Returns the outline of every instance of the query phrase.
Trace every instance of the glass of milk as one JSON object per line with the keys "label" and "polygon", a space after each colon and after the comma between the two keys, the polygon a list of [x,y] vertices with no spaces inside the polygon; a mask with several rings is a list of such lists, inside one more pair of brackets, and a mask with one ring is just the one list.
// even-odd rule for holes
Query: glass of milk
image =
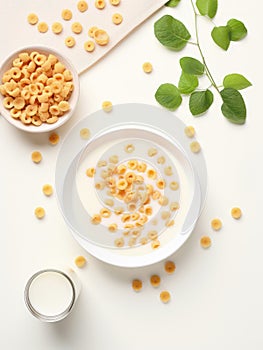
{"label": "glass of milk", "polygon": [[80,283],[74,270],[69,268],[64,270],[52,269],[47,269],[36,272],[35,274],[31,276],[26,285],[24,294],[26,306],[35,317],[46,322],[55,322],[64,319],[71,311],[78,297],[80,289]]}

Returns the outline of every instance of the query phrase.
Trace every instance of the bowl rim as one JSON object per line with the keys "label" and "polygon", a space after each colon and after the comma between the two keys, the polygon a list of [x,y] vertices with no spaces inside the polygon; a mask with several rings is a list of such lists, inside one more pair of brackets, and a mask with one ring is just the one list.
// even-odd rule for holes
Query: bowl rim
{"label": "bowl rim", "polygon": [[71,72],[73,76],[74,87],[74,91],[72,97],[74,93],[74,102],[69,111],[60,119],[56,123],[52,124],[43,124],[39,126],[29,125],[25,125],[20,121],[16,120],[10,116],[9,110],[4,107],[2,103],[4,96],[0,93],[0,114],[7,122],[15,127],[20,130],[31,133],[46,133],[54,130],[58,128],[67,122],[72,116],[76,108],[79,99],[80,91],[80,84],[79,75],[74,65],[70,59],[65,55],[61,53],[57,50],[44,45],[31,45],[27,46],[24,46],[9,53],[9,54],[4,60],[0,62],[0,79],[2,79],[3,74],[3,70],[9,68],[5,68],[11,62],[12,58],[16,56],[22,52],[28,52],[37,51],[50,54],[54,54]]}

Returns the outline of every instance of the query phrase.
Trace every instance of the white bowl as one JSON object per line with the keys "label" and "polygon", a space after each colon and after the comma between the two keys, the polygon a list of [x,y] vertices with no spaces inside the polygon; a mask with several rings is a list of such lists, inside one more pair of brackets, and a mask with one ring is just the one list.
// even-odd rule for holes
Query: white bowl
{"label": "white bowl", "polygon": [[4,107],[3,103],[4,97],[0,92],[0,112],[3,117],[11,124],[17,128],[29,132],[34,133],[38,133],[49,132],[59,127],[69,120],[73,114],[77,105],[79,94],[80,87],[79,86],[79,77],[77,72],[73,64],[64,56],[55,50],[44,46],[27,46],[29,47],[24,47],[11,53],[1,64],[0,69],[0,78],[2,84],[2,78],[5,72],[11,68],[13,60],[18,57],[18,54],[22,52],[27,52],[29,53],[35,51],[46,55],[51,54],[55,55],[61,63],[65,65],[67,69],[71,71],[73,78],[74,90],[73,90],[69,100],[70,106],[70,110],[64,113],[64,115],[60,116],[57,122],[53,123],[54,124],[42,123],[39,127],[32,124],[28,125],[23,124],[19,119],[15,119],[10,115],[10,111]]}

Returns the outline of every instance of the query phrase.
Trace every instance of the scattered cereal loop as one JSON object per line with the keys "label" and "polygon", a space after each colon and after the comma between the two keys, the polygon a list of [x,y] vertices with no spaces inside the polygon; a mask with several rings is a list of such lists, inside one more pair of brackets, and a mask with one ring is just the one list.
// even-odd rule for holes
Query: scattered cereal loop
{"label": "scattered cereal loop", "polygon": [[114,6],[118,6],[120,4],[121,0],[110,0],[110,4]]}
{"label": "scattered cereal loop", "polygon": [[76,42],[75,43],[75,39],[71,36],[69,36],[65,38],[65,45],[70,48],[74,47]]}
{"label": "scattered cereal loop", "polygon": [[99,28],[95,26],[91,26],[93,27],[90,27],[88,31],[88,35],[92,38],[94,38],[94,35],[95,31]]}
{"label": "scattered cereal loop", "polygon": [[171,274],[175,271],[176,267],[175,263],[172,261],[166,261],[164,265],[164,267],[165,271],[169,274]]}
{"label": "scattered cereal loop", "polygon": [[103,101],[102,104],[102,108],[105,112],[109,112],[112,111],[112,103],[109,101]]}
{"label": "scattered cereal loop", "polygon": [[95,6],[96,8],[101,10],[105,8],[106,4],[104,0],[95,0]]}
{"label": "scattered cereal loop", "polygon": [[86,262],[87,262],[85,257],[81,256],[77,256],[79,257],[76,257],[74,263],[75,261],[75,265],[79,268],[83,268],[86,264]]}
{"label": "scattered cereal loop", "polygon": [[84,43],[84,47],[85,51],[89,52],[93,52],[95,49],[95,43],[92,41],[87,41]]}
{"label": "scattered cereal loop", "polygon": [[34,25],[39,21],[37,20],[39,20],[37,15],[35,13],[31,13],[27,16],[27,20],[29,24]]}
{"label": "scattered cereal loop", "polygon": [[77,7],[80,12],[84,12],[88,9],[88,5],[86,1],[80,1],[77,3]]}
{"label": "scattered cereal loop", "polygon": [[40,207],[36,207],[34,212],[36,217],[39,219],[43,219],[45,215],[45,211],[44,208]]}
{"label": "scattered cereal loop", "polygon": [[46,33],[48,30],[48,26],[46,22],[39,22],[37,27],[39,32],[42,33]]}
{"label": "scattered cereal loop", "polygon": [[222,223],[220,219],[216,218],[211,221],[211,226],[213,230],[218,231],[222,228]]}
{"label": "scattered cereal loop", "polygon": [[51,196],[53,193],[53,189],[52,185],[48,184],[44,184],[46,185],[43,185],[42,190],[43,194],[47,196]]}
{"label": "scattered cereal loop", "polygon": [[195,135],[195,130],[193,126],[186,126],[184,130],[186,136],[190,138],[193,138]]}
{"label": "scattered cereal loop", "polygon": [[101,29],[96,29],[98,30],[95,30],[94,34],[94,38],[97,44],[101,46],[104,46],[108,44],[109,40],[109,36],[105,30]]}
{"label": "scattered cereal loop", "polygon": [[162,291],[160,294],[160,300],[164,303],[168,303],[170,301],[171,297],[170,292],[165,290],[166,291]]}
{"label": "scattered cereal loop", "polygon": [[122,238],[119,238],[115,239],[114,243],[116,247],[123,247],[124,245],[124,239]]}
{"label": "scattered cereal loop", "polygon": [[146,62],[144,63],[143,63],[142,67],[144,72],[148,74],[152,72],[153,68],[152,64],[150,62]]}
{"label": "scattered cereal loop", "polygon": [[95,173],[96,173],[96,169],[92,167],[93,168],[88,168],[86,171],[86,175],[89,177],[94,177]]}
{"label": "scattered cereal loop", "polygon": [[95,225],[97,225],[101,223],[101,216],[98,214],[94,214],[92,218],[91,219],[91,223]]}
{"label": "scattered cereal loop", "polygon": [[151,245],[152,249],[156,249],[160,247],[160,242],[157,238],[156,240],[152,241]]}
{"label": "scattered cereal loop", "polygon": [[85,140],[89,139],[90,137],[90,130],[87,128],[82,128],[80,131],[80,137]]}
{"label": "scattered cereal loop", "polygon": [[112,15],[112,22],[117,25],[121,24],[123,20],[123,16],[121,14],[117,13],[116,13]]}
{"label": "scattered cereal loop", "polygon": [[158,152],[159,151],[155,148],[150,148],[148,151],[148,156],[150,157],[154,157]]}
{"label": "scattered cereal loop", "polygon": [[139,279],[134,279],[132,282],[132,287],[134,291],[139,292],[142,288],[143,284],[141,280]]}
{"label": "scattered cereal loop", "polygon": [[135,146],[132,144],[127,144],[125,147],[125,152],[127,153],[131,153],[135,150]]}
{"label": "scattered cereal loop", "polygon": [[190,143],[190,150],[194,153],[199,153],[201,149],[201,147],[198,141],[194,141]]}
{"label": "scattered cereal loop", "polygon": [[75,23],[72,23],[71,28],[73,32],[73,33],[78,34],[80,34],[82,32],[83,28],[81,24],[82,23],[77,22],[73,22]]}
{"label": "scattered cereal loop", "polygon": [[239,207],[235,207],[231,209],[231,216],[235,219],[237,220],[241,218],[242,214],[242,212],[240,208]]}
{"label": "scattered cereal loop", "polygon": [[61,14],[62,19],[63,19],[67,21],[71,20],[72,18],[72,11],[68,9],[64,9]]}
{"label": "scattered cereal loop", "polygon": [[60,139],[60,136],[56,133],[54,132],[50,134],[49,137],[49,143],[52,145],[57,145],[59,143]]}
{"label": "scattered cereal loop", "polygon": [[211,238],[207,236],[202,236],[200,239],[200,244],[202,248],[206,249],[210,247],[212,243]]}
{"label": "scattered cereal loop", "polygon": [[54,22],[52,25],[52,30],[54,34],[60,34],[62,32],[63,28],[62,24],[59,22]]}
{"label": "scattered cereal loop", "polygon": [[157,287],[160,285],[161,281],[161,279],[159,275],[152,275],[150,278],[150,282],[152,286],[156,288]]}
{"label": "scattered cereal loop", "polygon": [[34,151],[33,153],[32,151],[31,158],[34,163],[40,163],[42,159],[42,154],[38,151]]}

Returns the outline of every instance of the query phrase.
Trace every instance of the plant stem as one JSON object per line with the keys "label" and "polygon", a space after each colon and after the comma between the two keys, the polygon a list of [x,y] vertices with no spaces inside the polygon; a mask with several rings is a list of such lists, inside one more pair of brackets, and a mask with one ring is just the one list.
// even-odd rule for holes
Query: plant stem
{"label": "plant stem", "polygon": [[193,0],[191,0],[191,2],[193,9],[195,17],[195,26],[196,40],[196,44],[198,48],[200,54],[204,65],[206,74],[212,85],[217,91],[220,95],[220,92],[217,85],[214,80],[212,75],[208,67],[200,45],[198,29],[197,22],[198,13],[196,12],[195,7],[193,3]]}

